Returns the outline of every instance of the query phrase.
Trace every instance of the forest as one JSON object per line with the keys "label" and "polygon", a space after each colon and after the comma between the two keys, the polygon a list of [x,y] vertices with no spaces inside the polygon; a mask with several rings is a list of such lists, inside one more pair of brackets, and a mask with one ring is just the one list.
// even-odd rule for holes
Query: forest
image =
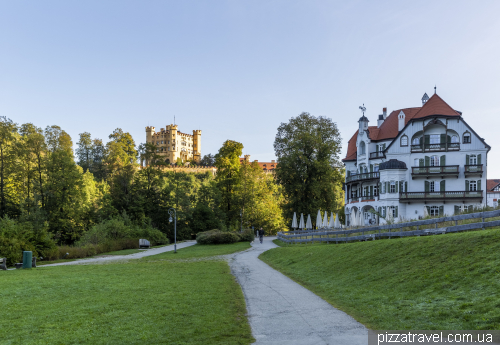
{"label": "forest", "polygon": [[[198,232],[214,229],[233,231],[254,226],[263,226],[270,235],[285,227],[281,209],[283,201],[281,189],[271,174],[267,174],[255,164],[239,164],[243,144],[230,140],[226,141],[217,154],[204,157],[204,161],[213,161],[218,170],[216,177],[209,173],[191,173],[175,172],[156,154],[157,148],[150,144],[137,145],[130,134],[118,128],[111,133],[107,144],[88,133],[81,133],[74,152],[72,138],[58,126],[49,126],[43,129],[30,123],[19,125],[5,117],[0,117],[0,254],[14,260],[19,259],[23,250],[32,250],[35,256],[56,258],[70,247],[92,247],[90,253],[122,249],[135,245],[135,238],[148,237],[157,245],[173,241],[174,223],[169,221],[169,208],[175,208],[177,212],[177,240],[190,239]],[[143,167],[138,163],[142,158],[152,163]]]}

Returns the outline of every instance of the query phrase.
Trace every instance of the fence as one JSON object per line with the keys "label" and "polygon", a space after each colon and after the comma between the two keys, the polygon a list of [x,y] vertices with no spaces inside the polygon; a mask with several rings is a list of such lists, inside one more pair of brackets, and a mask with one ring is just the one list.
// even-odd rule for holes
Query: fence
{"label": "fence", "polygon": [[[500,217],[500,210],[481,212],[431,219],[373,227],[369,227],[349,230],[326,230],[306,231],[291,231],[286,233],[278,232],[277,238],[286,243],[331,242],[340,243],[344,242],[372,240],[385,238],[428,235],[449,233],[480,229],[484,229],[490,227],[500,226],[500,220],[495,220],[486,222],[485,219],[497,217]],[[459,221],[481,218],[481,222],[457,225],[458,220]],[[438,223],[455,222],[454,226],[438,228]],[[427,226],[429,225],[435,225],[433,229],[418,229],[422,226]],[[403,230],[403,228],[416,227],[416,230]],[[370,232],[374,233],[366,234]]]}

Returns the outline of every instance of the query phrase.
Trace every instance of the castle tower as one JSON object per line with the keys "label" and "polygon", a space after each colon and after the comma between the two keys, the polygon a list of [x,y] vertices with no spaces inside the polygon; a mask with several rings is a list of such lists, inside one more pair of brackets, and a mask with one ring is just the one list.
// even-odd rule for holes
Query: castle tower
{"label": "castle tower", "polygon": [[199,163],[201,160],[201,130],[193,130],[193,159],[197,162]]}

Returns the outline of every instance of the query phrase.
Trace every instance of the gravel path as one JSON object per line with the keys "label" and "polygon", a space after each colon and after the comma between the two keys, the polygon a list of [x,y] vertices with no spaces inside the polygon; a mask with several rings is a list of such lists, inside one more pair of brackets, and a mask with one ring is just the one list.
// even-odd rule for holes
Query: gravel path
{"label": "gravel path", "polygon": [[252,248],[234,255],[233,259],[229,261],[232,272],[237,279],[243,290],[253,335],[257,341],[256,344],[298,344],[302,345],[315,344],[367,345],[367,329],[347,314],[335,308],[313,293],[264,263],[257,257],[264,251],[277,247],[272,241],[276,237],[267,237],[261,245],[257,240],[252,244]]}
{"label": "gravel path", "polygon": [[[94,264],[106,263],[116,261],[120,261],[132,259],[137,259],[158,254],[174,250],[174,245],[169,245],[163,247],[157,248],[153,248],[142,251],[141,252],[127,255],[114,255],[102,257],[93,258],[89,258],[66,262],[44,265],[40,265],[39,267],[59,266],[66,265]],[[186,241],[177,244],[177,249],[184,248],[196,244],[196,241]]]}

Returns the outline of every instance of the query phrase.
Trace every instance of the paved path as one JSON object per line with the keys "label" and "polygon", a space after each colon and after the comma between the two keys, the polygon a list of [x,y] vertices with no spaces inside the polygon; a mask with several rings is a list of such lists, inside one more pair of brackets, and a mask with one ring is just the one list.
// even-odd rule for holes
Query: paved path
{"label": "paved path", "polygon": [[277,246],[272,241],[276,237],[266,237],[262,245],[256,240],[252,245],[251,249],[236,254],[230,262],[231,269],[241,286],[244,294],[253,335],[257,341],[255,344],[294,344],[307,345],[312,344],[367,345],[367,329],[347,314],[335,308],[319,297],[258,259],[261,253]]}
{"label": "paved path", "polygon": [[[174,245],[169,245],[164,247],[148,249],[137,253],[126,255],[116,255],[103,257],[82,259],[73,261],[44,265],[40,265],[39,267],[59,266],[64,265],[94,264],[133,259],[137,259],[158,254],[174,250]],[[184,248],[196,244],[196,241],[186,241],[177,244],[177,249]]]}

